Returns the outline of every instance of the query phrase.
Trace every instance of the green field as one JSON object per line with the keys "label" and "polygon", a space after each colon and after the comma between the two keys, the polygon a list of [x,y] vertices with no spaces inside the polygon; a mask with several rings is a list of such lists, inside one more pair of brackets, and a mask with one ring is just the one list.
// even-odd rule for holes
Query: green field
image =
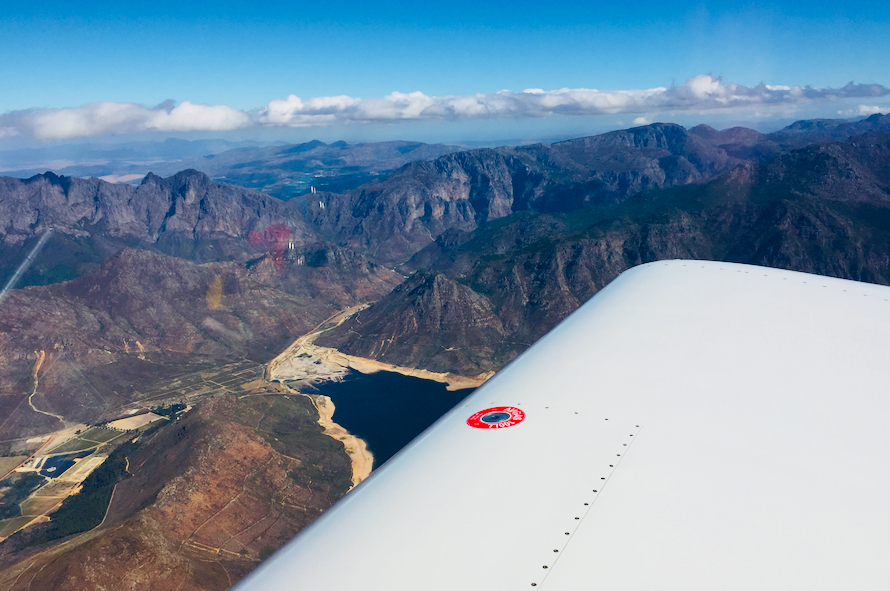
{"label": "green field", "polygon": [[9,471],[17,467],[21,462],[28,458],[28,456],[9,456],[5,457],[0,457],[0,479]]}
{"label": "green field", "polygon": [[89,441],[93,441],[99,443],[106,443],[124,434],[123,432],[100,427],[92,427],[80,435],[78,438]]}
{"label": "green field", "polygon": [[97,427],[91,427],[73,439],[49,451],[48,454],[70,453],[82,451],[94,448],[103,443],[106,443],[122,435],[123,432]]}
{"label": "green field", "polygon": [[0,539],[7,537],[34,519],[35,518],[29,516],[27,517],[19,517],[8,519],[0,520]]}

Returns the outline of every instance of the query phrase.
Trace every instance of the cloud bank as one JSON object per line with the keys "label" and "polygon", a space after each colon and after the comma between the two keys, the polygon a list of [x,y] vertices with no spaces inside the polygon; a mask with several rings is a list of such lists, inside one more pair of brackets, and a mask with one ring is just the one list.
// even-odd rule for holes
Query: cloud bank
{"label": "cloud bank", "polygon": [[[42,140],[57,140],[113,134],[148,132],[226,131],[262,127],[310,127],[407,121],[445,121],[452,120],[620,114],[638,115],[637,121],[648,121],[652,113],[666,113],[780,109],[795,110],[817,103],[856,99],[873,99],[890,95],[890,88],[876,84],[849,84],[841,88],[759,85],[750,87],[727,82],[710,75],[698,75],[679,85],[640,90],[603,91],[594,89],[525,90],[450,96],[430,96],[420,92],[394,92],[382,98],[357,98],[346,96],[317,97],[304,100],[294,95],[272,101],[263,107],[248,111],[239,110],[223,105],[201,105],[186,101],[178,104],[168,101],[155,107],[147,107],[133,103],[99,102],[72,108],[19,110],[0,114],[0,137],[30,137]],[[878,108],[863,105],[862,111]]]}

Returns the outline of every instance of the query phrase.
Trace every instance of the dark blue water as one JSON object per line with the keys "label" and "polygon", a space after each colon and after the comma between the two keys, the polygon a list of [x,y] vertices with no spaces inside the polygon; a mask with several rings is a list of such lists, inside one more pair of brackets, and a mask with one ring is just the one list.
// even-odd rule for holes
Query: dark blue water
{"label": "dark blue water", "polygon": [[474,391],[470,389],[448,391],[445,384],[389,372],[366,374],[351,372],[342,382],[325,382],[317,387],[317,393],[330,397],[336,407],[333,420],[351,433],[366,441],[374,457],[375,468],[390,458],[444,414]]}
{"label": "dark blue water", "polygon": [[75,464],[74,459],[81,458],[91,455],[96,450],[87,450],[79,452],[54,456],[47,459],[44,463],[39,472],[41,475],[52,478],[56,478],[63,474],[68,469]]}

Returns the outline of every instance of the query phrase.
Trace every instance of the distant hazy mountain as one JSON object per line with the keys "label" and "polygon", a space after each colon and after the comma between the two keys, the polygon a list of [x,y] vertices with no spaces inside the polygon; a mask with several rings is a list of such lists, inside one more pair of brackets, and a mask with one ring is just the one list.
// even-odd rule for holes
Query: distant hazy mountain
{"label": "distant hazy mountain", "polygon": [[256,149],[240,149],[189,161],[188,166],[205,172],[215,179],[256,189],[283,199],[309,193],[312,186],[317,190],[338,192],[353,188],[414,161],[431,159],[462,149],[457,146],[400,141],[368,143],[350,145],[343,141],[327,144],[316,140],[304,144]]}
{"label": "distant hazy mountain", "polygon": [[[61,175],[82,177],[131,174],[135,168],[141,168],[141,177],[153,170],[152,166],[162,166],[168,162],[181,162],[186,159],[207,156],[235,149],[262,147],[268,145],[252,141],[234,142],[218,139],[192,141],[170,138],[162,141],[148,141],[117,143],[89,143],[52,145],[43,147],[0,151],[0,170],[4,175],[25,178],[48,171]],[[178,171],[188,167],[179,167]]]}
{"label": "distant hazy mountain", "polygon": [[138,184],[147,173],[169,176],[186,169],[195,169],[217,180],[259,190],[283,200],[310,191],[311,186],[321,190],[340,191],[350,189],[413,161],[430,159],[461,149],[456,146],[400,141],[355,144],[351,145],[341,141],[330,144],[316,141],[295,145],[278,142],[272,145],[264,145],[253,142],[232,143],[221,140],[202,140],[190,141],[170,139],[161,142],[142,142],[119,144],[83,144],[0,152],[0,173],[24,179],[46,171],[61,175],[76,177],[96,177],[111,181]]}

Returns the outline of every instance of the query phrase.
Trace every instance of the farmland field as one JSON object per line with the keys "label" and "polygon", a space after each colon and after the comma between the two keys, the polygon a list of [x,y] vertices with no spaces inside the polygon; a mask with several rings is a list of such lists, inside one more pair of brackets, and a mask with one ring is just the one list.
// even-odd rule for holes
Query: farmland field
{"label": "farmland field", "polygon": [[65,497],[32,496],[21,503],[20,506],[23,516],[30,516],[32,517],[42,515],[50,511],[57,506],[61,504]]}
{"label": "farmland field", "polygon": [[0,479],[9,471],[17,467],[21,462],[25,460],[29,456],[12,456],[8,457],[0,457]]}
{"label": "farmland field", "polygon": [[34,519],[33,517],[29,516],[17,517],[9,519],[0,520],[0,540],[10,535]]}
{"label": "farmland field", "polygon": [[49,454],[68,453],[83,451],[94,448],[101,444],[106,443],[122,435],[122,432],[99,427],[91,427],[76,437],[57,447],[50,450]]}
{"label": "farmland field", "polygon": [[118,431],[100,427],[92,427],[80,435],[79,438],[89,441],[100,443],[106,443],[122,435],[123,434]]}

